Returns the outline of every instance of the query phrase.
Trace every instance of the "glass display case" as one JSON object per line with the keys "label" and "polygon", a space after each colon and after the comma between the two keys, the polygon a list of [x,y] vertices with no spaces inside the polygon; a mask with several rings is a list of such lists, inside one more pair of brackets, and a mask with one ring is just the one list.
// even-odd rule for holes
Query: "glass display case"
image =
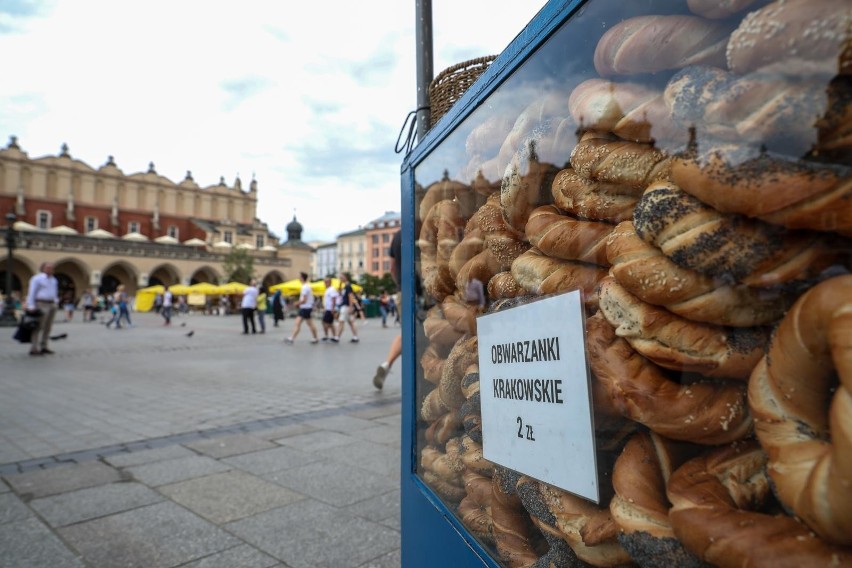
{"label": "glass display case", "polygon": [[402,165],[404,332],[402,519],[403,566],[852,566],[852,51],[852,4],[847,0],[562,0],[548,3],[407,158]]}

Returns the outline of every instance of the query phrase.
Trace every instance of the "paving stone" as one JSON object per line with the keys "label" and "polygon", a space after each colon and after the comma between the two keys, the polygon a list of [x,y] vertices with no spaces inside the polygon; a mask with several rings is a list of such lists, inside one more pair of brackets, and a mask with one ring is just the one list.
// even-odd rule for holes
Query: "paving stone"
{"label": "paving stone", "polygon": [[309,420],[304,423],[325,430],[330,430],[345,433],[373,427],[374,425],[372,421],[358,418],[346,414],[325,417],[315,420]]}
{"label": "paving stone", "polygon": [[138,483],[128,482],[124,483],[114,483],[33,500],[29,505],[35,510],[54,528],[109,515],[162,501],[163,497],[156,492]]}
{"label": "paving stone", "polygon": [[4,481],[0,480],[0,494],[6,493],[11,491],[11,489],[8,484],[7,485]]}
{"label": "paving stone", "polygon": [[283,470],[319,460],[323,457],[313,454],[309,454],[289,447],[277,447],[277,448],[226,458],[221,461],[241,470],[256,474],[260,474]]}
{"label": "paving stone", "polygon": [[398,449],[401,445],[401,430],[387,425],[379,425],[374,427],[358,431],[353,436],[359,439],[394,447]]}
{"label": "paving stone", "polygon": [[276,443],[301,450],[309,453],[315,451],[352,443],[353,439],[350,437],[340,433],[332,431],[316,431],[309,433],[276,440]]}
{"label": "paving stone", "polygon": [[86,462],[88,463],[64,465],[44,470],[37,470],[15,475],[10,475],[3,477],[19,495],[36,498],[119,481],[123,478],[118,471],[100,462]]}
{"label": "paving stone", "polygon": [[314,568],[318,567],[339,568],[353,568],[392,551],[400,547],[400,537],[399,533],[376,523],[352,516],[337,508],[314,500],[304,500],[226,525],[226,529],[294,568]]}
{"label": "paving stone", "polygon": [[356,418],[371,420],[400,414],[400,404],[384,404],[382,405],[372,406],[363,410],[352,412],[349,415]]}
{"label": "paving stone", "polygon": [[378,558],[368,561],[357,568],[401,568],[401,554],[400,550],[395,550]]}
{"label": "paving stone", "polygon": [[382,522],[390,517],[399,517],[401,512],[401,506],[399,486],[394,489],[373,497],[358,502],[345,507],[345,510],[351,514],[362,517],[377,522]]}
{"label": "paving stone", "polygon": [[116,467],[128,467],[156,462],[183,457],[188,457],[197,455],[196,453],[188,449],[178,445],[170,445],[165,447],[120,453],[105,458],[104,461]]}
{"label": "paving stone", "polygon": [[34,518],[4,524],[0,524],[0,568],[85,568],[84,563],[64,546],[58,538],[44,525]]}
{"label": "paving stone", "polygon": [[214,458],[223,458],[277,447],[276,444],[265,439],[249,434],[240,434],[200,440],[185,444],[185,446],[195,451]]}
{"label": "paving stone", "polygon": [[340,507],[363,501],[385,490],[395,489],[394,480],[354,466],[341,467],[340,463],[328,459],[281,471],[263,475],[264,478],[334,506]]}
{"label": "paving stone", "polygon": [[275,440],[318,430],[313,426],[311,426],[304,423],[296,423],[255,431],[252,435],[268,440]]}
{"label": "paving stone", "polygon": [[274,568],[281,566],[277,560],[248,545],[240,545],[235,547],[212,555],[190,563],[182,565],[181,568]]}
{"label": "paving stone", "polygon": [[0,495],[0,524],[23,520],[33,516],[31,510],[15,495],[11,493],[4,493]]}
{"label": "paving stone", "polygon": [[250,474],[238,471],[231,471],[160,487],[159,491],[171,499],[216,524],[222,524],[240,519],[303,499],[303,495],[262,479]]}
{"label": "paving stone", "polygon": [[399,450],[391,447],[366,441],[355,440],[350,444],[317,451],[322,457],[349,464],[369,470],[382,475],[391,477],[399,475],[400,465]]}
{"label": "paving stone", "polygon": [[59,529],[60,535],[80,552],[89,564],[95,568],[169,568],[225,550],[241,544],[238,539],[175,504],[166,502],[152,505]]}
{"label": "paving stone", "polygon": [[127,469],[134,479],[138,480],[147,485],[154,487],[225,471],[231,469],[228,465],[205,456],[195,456],[185,457],[136,466]]}

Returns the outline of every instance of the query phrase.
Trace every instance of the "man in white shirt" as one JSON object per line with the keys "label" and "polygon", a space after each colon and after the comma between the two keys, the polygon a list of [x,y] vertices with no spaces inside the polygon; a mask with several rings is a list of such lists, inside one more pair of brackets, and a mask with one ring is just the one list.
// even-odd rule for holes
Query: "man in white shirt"
{"label": "man in white shirt", "polygon": [[58,282],[54,275],[54,265],[49,262],[43,262],[40,268],[40,272],[30,280],[27,298],[27,311],[40,310],[42,314],[40,318],[38,327],[33,333],[30,355],[35,356],[55,353],[47,347],[59,299],[58,292]]}
{"label": "man in white shirt", "polygon": [[241,309],[243,328],[243,334],[249,334],[249,321],[251,325],[251,333],[255,335],[256,331],[254,313],[257,307],[257,299],[259,291],[255,279],[251,279],[248,287],[243,292],[241,303]]}
{"label": "man in white shirt", "polygon": [[166,326],[170,325],[172,307],[173,305],[173,296],[172,292],[167,289],[163,293],[162,303],[161,314],[165,321],[164,324]]}
{"label": "man in white shirt", "polygon": [[[324,281],[325,286],[324,301],[323,327],[324,333],[323,341],[331,340],[336,343],[340,340],[335,333],[335,316],[337,309],[337,304],[339,293],[337,289],[332,284],[330,277],[326,277]],[[331,336],[328,335],[331,331]]]}
{"label": "man in white shirt", "polygon": [[294,326],[291,336],[285,339],[285,343],[289,344],[293,344],[295,339],[299,332],[302,322],[305,321],[312,333],[313,338],[310,343],[315,344],[319,342],[317,331],[312,319],[312,314],[314,303],[314,298],[312,289],[308,281],[308,275],[303,272],[299,274],[302,282],[299,303],[299,313]]}

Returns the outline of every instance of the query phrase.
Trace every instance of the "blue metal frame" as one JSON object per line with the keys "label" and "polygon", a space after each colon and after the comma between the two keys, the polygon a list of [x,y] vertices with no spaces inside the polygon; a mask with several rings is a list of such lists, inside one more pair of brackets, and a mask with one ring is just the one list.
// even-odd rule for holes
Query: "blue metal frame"
{"label": "blue metal frame", "polygon": [[498,566],[478,542],[472,538],[443,502],[415,475],[416,465],[417,414],[415,386],[416,364],[415,330],[417,309],[414,292],[415,272],[414,262],[415,218],[414,170],[428,155],[547,39],[583,4],[586,0],[550,0],[475,83],[403,161],[401,168],[402,206],[402,287],[404,296],[402,318],[403,344],[401,497],[402,519],[402,565],[408,568],[444,565],[456,567],[479,566]]}

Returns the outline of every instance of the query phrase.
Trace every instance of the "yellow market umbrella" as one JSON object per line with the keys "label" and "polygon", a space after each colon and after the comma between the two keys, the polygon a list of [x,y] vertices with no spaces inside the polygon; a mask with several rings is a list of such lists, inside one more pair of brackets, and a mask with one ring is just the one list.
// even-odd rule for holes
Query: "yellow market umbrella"
{"label": "yellow market umbrella", "polygon": [[295,279],[289,281],[273,285],[269,287],[269,290],[274,293],[276,291],[280,290],[282,294],[288,296],[297,295],[300,293],[302,284],[300,279]]}
{"label": "yellow market umbrella", "polygon": [[169,287],[169,291],[174,295],[186,295],[192,293],[192,289],[188,285],[177,284]]}
{"label": "yellow market umbrella", "polygon": [[135,310],[139,312],[147,312],[152,309],[156,295],[161,294],[165,291],[165,287],[161,285],[152,286],[137,290],[135,301]]}
{"label": "yellow market umbrella", "polygon": [[240,294],[249,286],[238,282],[228,282],[230,283],[223,284],[216,287],[218,291],[215,293],[228,295],[235,294]]}
{"label": "yellow market umbrella", "polygon": [[[319,280],[312,283],[311,286],[312,290],[315,295],[320,295],[324,294],[326,289],[325,285],[324,280]],[[331,278],[331,286],[336,289],[341,290],[342,286],[340,279],[336,278]],[[363,289],[359,284],[352,283],[352,287],[354,292],[359,293],[363,291]]]}
{"label": "yellow market umbrella", "polygon": [[190,293],[194,294],[215,295],[219,294],[219,286],[213,284],[208,282],[200,282],[189,286]]}

